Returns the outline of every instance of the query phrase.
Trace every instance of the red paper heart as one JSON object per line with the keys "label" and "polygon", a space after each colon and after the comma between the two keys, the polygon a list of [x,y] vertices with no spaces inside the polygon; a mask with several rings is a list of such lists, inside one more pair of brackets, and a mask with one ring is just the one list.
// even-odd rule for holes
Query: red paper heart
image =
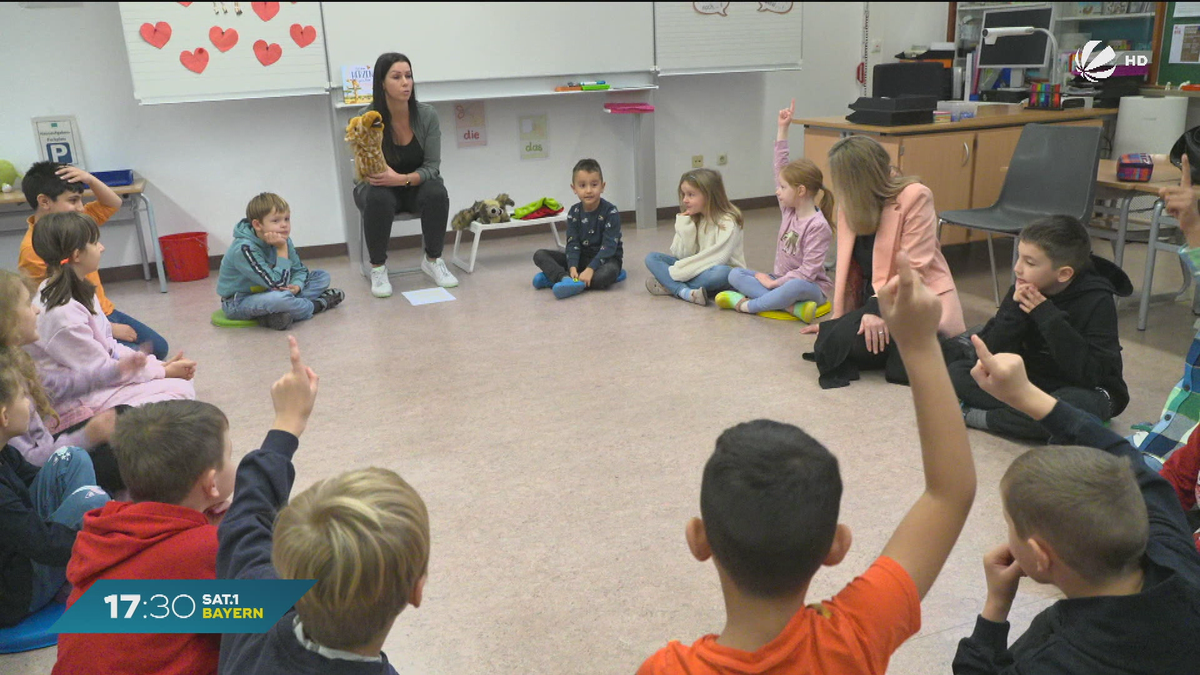
{"label": "red paper heart", "polygon": [[185,51],[181,52],[180,57],[180,61],[184,67],[196,73],[202,73],[208,64],[209,60],[209,53],[203,47],[198,47],[193,52]]}
{"label": "red paper heart", "polygon": [[187,7],[194,3],[191,2],[177,2],[184,7]]}
{"label": "red paper heart", "polygon": [[292,38],[299,47],[303,48],[314,42],[316,35],[316,29],[312,26],[302,26],[299,24],[292,24],[290,30],[290,34]]}
{"label": "red paper heart", "polygon": [[144,40],[151,45],[157,48],[162,49],[170,39],[172,32],[170,25],[165,22],[159,22],[156,24],[144,23],[141,27],[139,33]]}
{"label": "red paper heart", "polygon": [[259,40],[254,43],[253,49],[256,56],[262,65],[269,66],[278,61],[282,53],[281,47],[275,43],[268,44],[263,40]]}
{"label": "red paper heart", "polygon": [[222,29],[216,26],[210,27],[209,36],[210,40],[215,47],[222,53],[226,52],[237,44],[239,37],[237,32],[234,28],[226,29]]}
{"label": "red paper heart", "polygon": [[268,21],[275,17],[279,11],[280,7],[279,2],[252,2],[251,5],[254,12],[264,21]]}

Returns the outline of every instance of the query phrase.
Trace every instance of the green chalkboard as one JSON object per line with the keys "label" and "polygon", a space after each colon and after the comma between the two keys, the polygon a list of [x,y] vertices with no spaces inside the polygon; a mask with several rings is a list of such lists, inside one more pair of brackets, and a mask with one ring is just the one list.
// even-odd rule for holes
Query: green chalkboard
{"label": "green chalkboard", "polygon": [[1194,83],[1200,83],[1200,64],[1173,64],[1169,62],[1174,25],[1200,24],[1200,17],[1183,17],[1176,20],[1174,13],[1176,3],[1170,2],[1167,7],[1160,50],[1157,56],[1159,66],[1157,83],[1165,85],[1169,82],[1177,86],[1184,81],[1190,81]]}

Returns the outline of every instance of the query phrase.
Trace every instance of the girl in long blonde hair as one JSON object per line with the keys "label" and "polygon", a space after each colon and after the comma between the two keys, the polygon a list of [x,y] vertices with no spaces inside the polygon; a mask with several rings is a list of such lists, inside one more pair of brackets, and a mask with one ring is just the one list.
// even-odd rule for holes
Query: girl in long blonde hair
{"label": "girl in long blonde hair", "polygon": [[[871,137],[850,136],[835,143],[828,153],[831,178],[838,203],[837,232],[837,262],[831,316],[838,321],[823,323],[814,349],[823,387],[844,386],[857,376],[858,369],[885,368],[890,381],[904,382],[908,379],[879,310],[875,292],[897,274],[896,254],[903,249],[924,283],[943,303],[939,333],[944,336],[958,335],[966,329],[955,284],[937,239],[937,219],[932,192],[915,177],[904,176],[893,170],[888,152]],[[813,332],[811,325],[802,332]]]}
{"label": "girl in long blonde hair", "polygon": [[647,280],[647,290],[654,295],[668,295],[703,306],[707,304],[709,295],[728,289],[729,272],[736,267],[744,267],[743,234],[744,219],[740,211],[727,197],[720,172],[702,167],[682,174],[678,188],[681,212],[676,216],[675,231],[670,254],[653,252],[647,255],[645,263],[653,276]]}
{"label": "girl in long blonde hair", "polygon": [[784,310],[808,323],[829,312],[828,298],[832,293],[833,284],[825,272],[825,260],[832,238],[830,220],[834,218],[834,200],[819,167],[809,159],[803,158],[789,162],[788,136],[795,104],[794,98],[791,106],[779,112],[778,132],[774,150],[774,167],[776,175],[776,194],[782,214],[773,275],[736,267],[730,272],[729,283],[736,291],[723,291],[714,298],[719,307],[752,314]]}

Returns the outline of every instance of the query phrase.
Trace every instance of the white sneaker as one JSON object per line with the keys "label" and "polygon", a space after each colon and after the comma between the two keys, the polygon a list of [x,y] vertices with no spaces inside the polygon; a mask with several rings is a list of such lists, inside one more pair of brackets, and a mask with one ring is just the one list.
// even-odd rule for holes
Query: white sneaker
{"label": "white sneaker", "polygon": [[459,284],[458,280],[448,269],[442,258],[439,258],[431,262],[428,258],[423,256],[421,264],[422,271],[434,280],[437,285],[444,288],[450,288],[455,287]]}
{"label": "white sneaker", "polygon": [[378,298],[386,298],[391,296],[393,292],[389,279],[388,272],[386,265],[371,268],[371,294]]}

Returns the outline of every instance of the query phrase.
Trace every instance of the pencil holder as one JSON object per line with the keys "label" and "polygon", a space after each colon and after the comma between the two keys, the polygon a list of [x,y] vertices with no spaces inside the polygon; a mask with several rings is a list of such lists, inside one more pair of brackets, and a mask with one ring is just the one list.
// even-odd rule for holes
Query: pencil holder
{"label": "pencil holder", "polygon": [[1030,95],[1027,107],[1031,109],[1037,109],[1062,110],[1062,100],[1061,85],[1045,83],[1033,83],[1030,88]]}

